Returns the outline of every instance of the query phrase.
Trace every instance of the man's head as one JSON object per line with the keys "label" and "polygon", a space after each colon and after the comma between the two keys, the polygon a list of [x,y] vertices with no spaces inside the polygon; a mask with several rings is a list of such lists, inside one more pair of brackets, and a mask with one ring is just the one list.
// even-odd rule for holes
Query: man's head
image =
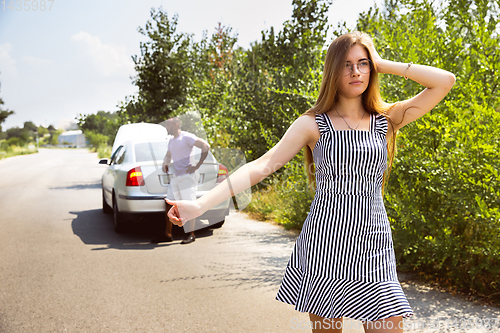
{"label": "man's head", "polygon": [[173,135],[177,135],[181,128],[181,122],[179,118],[175,117],[171,118],[166,121],[166,126],[168,134]]}

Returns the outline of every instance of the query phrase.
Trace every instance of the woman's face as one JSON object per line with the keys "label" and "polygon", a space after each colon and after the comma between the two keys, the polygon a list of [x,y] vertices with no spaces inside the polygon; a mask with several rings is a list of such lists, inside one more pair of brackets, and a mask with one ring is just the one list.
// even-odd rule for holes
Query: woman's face
{"label": "woman's face", "polygon": [[356,44],[351,47],[347,58],[345,70],[342,74],[342,77],[340,89],[340,95],[347,98],[356,98],[362,95],[363,92],[367,89],[370,78],[370,71],[366,67],[366,62],[362,60],[369,60],[368,54],[365,48],[358,44]]}

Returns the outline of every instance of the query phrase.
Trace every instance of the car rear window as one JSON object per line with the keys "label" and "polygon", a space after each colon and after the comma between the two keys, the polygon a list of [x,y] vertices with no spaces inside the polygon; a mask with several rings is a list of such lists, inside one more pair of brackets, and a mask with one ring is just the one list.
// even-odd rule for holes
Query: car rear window
{"label": "car rear window", "polygon": [[157,160],[163,160],[166,154],[168,147],[168,141],[167,140],[160,142],[153,142],[141,143],[135,144],[135,152],[136,162],[141,162]]}

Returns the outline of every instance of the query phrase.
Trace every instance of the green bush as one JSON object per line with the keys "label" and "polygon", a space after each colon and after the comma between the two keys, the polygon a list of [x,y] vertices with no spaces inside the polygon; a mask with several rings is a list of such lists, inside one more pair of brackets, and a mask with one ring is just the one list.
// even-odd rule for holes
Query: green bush
{"label": "green bush", "polygon": [[252,198],[248,206],[243,210],[247,213],[253,218],[263,221],[274,221],[276,217],[275,213],[281,202],[280,197],[273,189],[274,188],[269,186],[264,189],[256,189],[252,194]]}
{"label": "green bush", "polygon": [[[111,112],[99,111],[95,114],[84,115],[80,114],[77,118],[79,128],[83,133],[87,139],[94,134],[98,133],[107,137],[107,142],[112,142],[114,139],[120,126],[125,123],[125,119],[120,118],[120,112]],[[94,143],[93,148],[98,149],[99,145],[103,143],[101,138],[99,142]]]}
{"label": "green bush", "polygon": [[[448,2],[436,7],[428,0],[386,2],[384,11],[372,10],[360,17],[357,28],[373,35],[377,47],[383,58],[439,67],[453,72],[458,80],[444,101],[428,114],[401,130],[398,141],[399,149],[386,193],[386,206],[393,230],[395,250],[400,268],[416,271],[425,276],[468,292],[472,292],[500,302],[500,287],[497,280],[500,275],[500,224],[499,203],[500,179],[498,173],[500,156],[499,127],[500,115],[495,110],[500,103],[498,70],[500,55],[498,30],[499,26],[499,8],[491,2],[475,0],[463,2]],[[402,80],[399,76],[383,75],[380,83],[383,96],[387,101],[406,100],[424,89],[415,82]]]}
{"label": "green bush", "polygon": [[271,178],[257,191],[252,194],[252,200],[246,210],[251,213],[251,216],[262,220],[273,220],[282,225],[287,229],[293,229],[300,230],[309,212],[311,202],[315,194],[308,189],[307,177],[304,171],[304,164],[300,155],[286,165],[279,177]]}
{"label": "green bush", "polygon": [[5,151],[3,152],[8,152],[12,150],[11,145],[6,141],[8,140],[2,140],[0,144],[0,150]]}
{"label": "green bush", "polygon": [[310,209],[310,205],[314,195],[309,189],[302,156],[299,155],[290,162],[284,166],[284,169],[277,182],[279,185],[276,189],[280,196],[281,205],[277,212],[276,220],[287,229],[301,229]]}
{"label": "green bush", "polygon": [[6,140],[7,144],[7,145],[11,147],[16,146],[20,147],[25,145],[25,143],[23,139],[18,137],[12,137]]}
{"label": "green bush", "polygon": [[113,148],[107,145],[100,145],[97,149],[98,158],[100,159],[105,158],[110,158],[111,156],[111,149]]}
{"label": "green bush", "polygon": [[[399,150],[390,180],[389,190],[385,197],[393,231],[398,262],[402,269],[420,271],[466,290],[500,300],[498,280],[500,273],[500,142],[500,127],[491,125],[500,123],[500,114],[494,110],[475,104],[468,110],[459,105],[447,104],[450,113],[461,114],[456,122],[441,114],[432,114],[416,122],[409,131],[403,132],[399,140]],[[449,125],[441,127],[442,122]],[[429,142],[436,143],[429,147]]]}
{"label": "green bush", "polygon": [[108,141],[108,137],[104,134],[96,133],[92,131],[85,131],[85,136],[93,150],[96,151],[102,146],[106,146]]}

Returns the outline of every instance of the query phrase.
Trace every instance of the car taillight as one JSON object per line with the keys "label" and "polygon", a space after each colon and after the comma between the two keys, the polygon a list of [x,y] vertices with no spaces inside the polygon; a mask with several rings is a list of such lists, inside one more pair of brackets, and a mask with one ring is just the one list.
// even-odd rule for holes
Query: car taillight
{"label": "car taillight", "polygon": [[223,182],[228,176],[228,168],[221,164],[219,164],[219,168],[216,182],[217,184]]}
{"label": "car taillight", "polygon": [[142,171],[140,167],[136,167],[128,171],[127,175],[126,186],[141,186],[145,185],[143,178]]}

